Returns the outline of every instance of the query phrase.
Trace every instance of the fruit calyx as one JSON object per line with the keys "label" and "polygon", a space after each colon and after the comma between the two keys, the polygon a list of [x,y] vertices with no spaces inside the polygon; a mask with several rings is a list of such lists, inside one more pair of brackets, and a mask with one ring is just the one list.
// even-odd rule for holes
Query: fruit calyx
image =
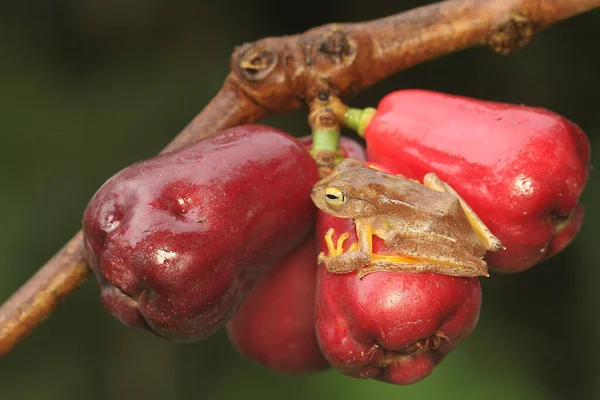
{"label": "fruit calyx", "polygon": [[404,360],[411,357],[416,353],[421,352],[425,353],[434,351],[440,348],[445,343],[450,342],[450,338],[442,332],[438,331],[430,337],[418,340],[409,346],[402,350],[395,350],[397,351],[387,350],[378,343],[374,344],[368,352],[361,352],[361,357],[370,357],[371,361],[373,361],[373,359],[378,350],[380,350],[382,357],[378,357],[379,362],[375,362],[373,366],[384,368],[394,363],[399,360]]}
{"label": "fruit calyx", "polygon": [[359,136],[364,137],[364,132],[366,128],[376,113],[376,109],[372,107],[368,107],[364,109],[350,108],[344,113],[343,117],[344,125],[353,130],[357,132]]}
{"label": "fruit calyx", "polygon": [[418,351],[423,351],[428,352],[440,348],[443,343],[450,341],[450,338],[440,331],[438,331],[433,335],[425,339],[418,340],[412,345],[408,347],[406,351],[408,354],[412,354]]}

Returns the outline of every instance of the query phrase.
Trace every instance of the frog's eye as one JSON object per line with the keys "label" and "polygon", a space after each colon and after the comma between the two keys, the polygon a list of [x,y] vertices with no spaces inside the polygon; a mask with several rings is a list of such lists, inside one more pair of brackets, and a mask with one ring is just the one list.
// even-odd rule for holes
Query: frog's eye
{"label": "frog's eye", "polygon": [[346,198],[342,191],[340,189],[333,187],[327,187],[325,191],[325,198],[327,203],[332,206],[339,206],[345,202]]}

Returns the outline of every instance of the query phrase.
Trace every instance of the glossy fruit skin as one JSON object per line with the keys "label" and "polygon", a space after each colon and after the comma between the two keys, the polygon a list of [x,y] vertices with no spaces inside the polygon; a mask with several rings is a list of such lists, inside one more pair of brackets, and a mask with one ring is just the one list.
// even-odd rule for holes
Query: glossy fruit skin
{"label": "glossy fruit skin", "polygon": [[[479,316],[481,301],[481,290],[478,278],[466,278],[426,273],[379,272],[368,274],[361,281],[355,272],[344,274],[333,274],[328,272],[322,264],[318,266],[316,305],[315,309],[317,337],[321,350],[332,366],[347,375],[359,378],[369,378],[400,385],[412,384],[427,377],[441,360],[473,331]],[[354,223],[350,220],[333,217],[319,211],[317,215],[317,237],[322,251],[328,252],[323,237],[329,228],[335,228],[334,242],[341,232],[350,232],[350,237],[344,244],[344,250],[357,240]],[[418,350],[417,343],[426,344],[426,340],[433,337],[440,332],[448,339],[440,339],[437,346],[427,346]],[[383,241],[375,237],[373,243],[375,253],[394,254],[385,248]]]}
{"label": "glossy fruit skin", "polygon": [[365,130],[368,159],[382,164],[393,172],[409,178],[421,180],[426,173],[433,172],[452,186],[470,205],[491,230],[502,242],[507,250],[488,254],[486,259],[494,270],[505,272],[520,272],[561,251],[579,231],[583,218],[583,208],[577,201],[585,186],[589,174],[590,147],[586,136],[578,126],[558,115],[544,109],[485,101],[421,90],[402,90],[390,94],[381,101],[376,114]]}
{"label": "glossy fruit skin", "polygon": [[228,337],[239,352],[247,358],[278,372],[290,374],[304,374],[318,372],[326,369],[330,366],[321,353],[316,339],[314,311],[316,276],[316,246],[314,234],[305,239],[295,250],[266,272],[231,320],[226,325]]}
{"label": "glossy fruit skin", "polygon": [[83,217],[83,229],[87,258],[101,285],[101,298],[108,311],[127,325],[147,328],[161,337],[181,341],[190,341],[204,338],[215,332],[230,318],[265,270],[287,254],[303,240],[314,226],[315,208],[310,199],[309,193],[318,176],[313,160],[300,142],[284,132],[263,125],[247,125],[226,130],[190,146],[131,165],[110,178],[90,200]]}
{"label": "glossy fruit skin", "polygon": [[[319,372],[329,367],[318,346],[315,333],[314,309],[316,284],[316,240],[313,232],[292,252],[267,271],[226,326],[229,339],[239,352],[247,358],[277,372],[288,374],[305,374]],[[342,137],[340,141],[340,152],[343,156],[366,161],[366,153],[364,147],[353,139]],[[300,142],[310,151],[312,144],[312,135],[299,138]]]}

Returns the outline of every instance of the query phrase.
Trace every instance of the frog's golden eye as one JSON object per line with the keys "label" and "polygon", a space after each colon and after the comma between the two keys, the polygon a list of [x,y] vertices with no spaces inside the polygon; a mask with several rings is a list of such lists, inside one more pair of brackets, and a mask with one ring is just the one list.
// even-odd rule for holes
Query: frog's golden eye
{"label": "frog's golden eye", "polygon": [[331,206],[335,206],[333,207],[339,206],[345,202],[346,198],[342,191],[340,189],[333,187],[327,187],[325,191],[325,196],[326,202]]}

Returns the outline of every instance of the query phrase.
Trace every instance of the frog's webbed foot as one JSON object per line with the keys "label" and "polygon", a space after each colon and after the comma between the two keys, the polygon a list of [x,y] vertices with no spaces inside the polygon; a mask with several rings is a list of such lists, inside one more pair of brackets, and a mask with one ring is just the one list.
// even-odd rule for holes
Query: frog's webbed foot
{"label": "frog's webbed foot", "polygon": [[360,251],[358,243],[353,243],[345,253],[343,247],[344,242],[349,238],[349,233],[345,232],[340,235],[335,243],[333,239],[334,229],[330,228],[327,232],[324,238],[328,249],[328,256],[321,252],[318,257],[318,263],[323,263],[329,272],[339,274],[351,272],[358,269],[363,266],[369,264],[370,260],[370,253]]}
{"label": "frog's webbed foot", "polygon": [[493,234],[474,211],[450,185],[443,181],[434,173],[427,173],[423,180],[423,185],[435,190],[452,194],[458,199],[463,210],[474,230],[488,251],[496,251],[505,249],[499,239],[493,235]]}
{"label": "frog's webbed foot", "polygon": [[448,264],[434,262],[401,255],[387,255],[373,254],[371,264],[357,271],[359,278],[361,278],[368,274],[375,272],[406,272],[415,273],[426,272],[454,276],[470,277],[477,276],[489,276],[485,262],[482,266],[468,265],[463,265],[459,266]]}

